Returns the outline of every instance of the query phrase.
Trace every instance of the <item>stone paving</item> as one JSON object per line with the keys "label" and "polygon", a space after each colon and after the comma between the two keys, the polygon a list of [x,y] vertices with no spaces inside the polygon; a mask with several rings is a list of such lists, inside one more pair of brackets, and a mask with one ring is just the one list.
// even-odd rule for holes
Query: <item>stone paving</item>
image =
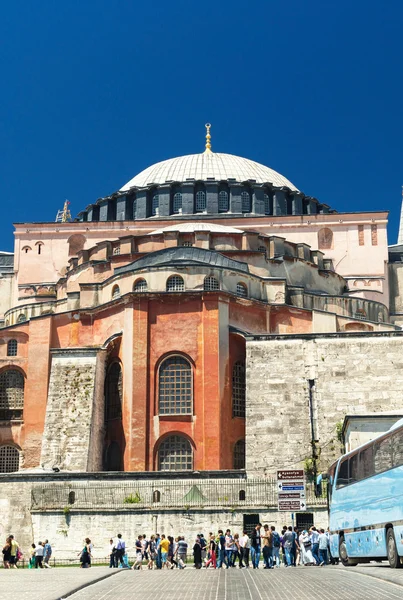
{"label": "stone paving", "polygon": [[369,600],[373,598],[380,600],[402,600],[403,591],[401,586],[364,575],[363,570],[359,572],[341,567],[314,568],[310,567],[282,568],[269,571],[261,569],[254,571],[250,569],[212,570],[198,570],[189,567],[183,571],[125,571],[120,575],[95,584],[88,588],[70,596],[69,600],[105,600],[111,598],[120,598],[126,600],[167,600],[284,600],[360,600]]}

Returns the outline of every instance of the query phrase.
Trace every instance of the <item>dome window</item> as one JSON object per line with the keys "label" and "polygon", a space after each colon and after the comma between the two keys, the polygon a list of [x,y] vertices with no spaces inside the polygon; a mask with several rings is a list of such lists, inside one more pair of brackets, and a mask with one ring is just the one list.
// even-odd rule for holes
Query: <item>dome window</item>
{"label": "dome window", "polygon": [[152,198],[152,211],[151,209],[152,216],[156,216],[158,214],[159,210],[159,196],[158,194],[154,194]]}
{"label": "dome window", "polygon": [[265,215],[269,215],[271,214],[270,209],[270,199],[269,195],[265,193],[264,196],[264,211]]}
{"label": "dome window", "polygon": [[133,288],[133,291],[137,293],[142,293],[147,292],[147,287],[148,289],[147,283],[145,279],[140,279],[136,281]]}
{"label": "dome window", "polygon": [[216,291],[220,289],[220,286],[218,280],[213,276],[207,276],[204,280],[204,290],[207,291]]}
{"label": "dome window", "polygon": [[112,289],[112,299],[115,299],[119,297],[120,295],[120,289],[118,285],[114,285]]}
{"label": "dome window", "polygon": [[27,319],[26,315],[23,313],[22,313],[18,316],[17,323],[21,323],[26,321]]}
{"label": "dome window", "polygon": [[206,209],[206,194],[204,191],[200,191],[196,193],[196,212],[204,212]]}
{"label": "dome window", "polygon": [[173,213],[176,214],[180,214],[180,213],[182,210],[182,194],[178,192],[179,193],[175,193],[173,199]]}
{"label": "dome window", "polygon": [[17,356],[18,349],[18,345],[17,340],[13,339],[12,339],[8,341],[7,346],[7,356]]}
{"label": "dome window", "polygon": [[172,276],[167,280],[166,289],[167,292],[179,292],[184,291],[184,281],[182,277],[177,275],[173,275],[175,276]]}
{"label": "dome window", "polygon": [[238,296],[246,298],[248,295],[246,284],[239,282],[236,287],[236,293]]}
{"label": "dome window", "polygon": [[225,191],[221,191],[218,196],[218,208],[219,212],[228,212],[229,208],[228,193]]}
{"label": "dome window", "polygon": [[247,192],[245,191],[241,193],[241,199],[242,211],[243,213],[247,213],[251,212],[250,199],[250,194]]}

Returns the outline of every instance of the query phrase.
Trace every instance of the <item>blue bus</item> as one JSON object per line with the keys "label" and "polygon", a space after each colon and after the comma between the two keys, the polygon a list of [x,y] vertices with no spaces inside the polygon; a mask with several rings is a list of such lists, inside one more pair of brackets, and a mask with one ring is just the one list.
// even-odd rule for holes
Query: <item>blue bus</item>
{"label": "blue bus", "polygon": [[339,558],[344,566],[352,566],[363,562],[387,560],[392,568],[403,567],[403,419],[400,419],[389,431],[378,436],[369,442],[342,456],[330,468],[326,476],[318,476],[328,478],[328,494],[330,541],[330,550],[333,558]]}

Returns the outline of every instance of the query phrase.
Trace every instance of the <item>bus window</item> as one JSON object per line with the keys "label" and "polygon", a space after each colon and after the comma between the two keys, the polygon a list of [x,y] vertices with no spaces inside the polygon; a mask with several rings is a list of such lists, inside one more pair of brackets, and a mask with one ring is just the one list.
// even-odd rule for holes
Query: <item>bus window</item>
{"label": "bus window", "polygon": [[392,468],[392,461],[391,440],[391,436],[374,443],[374,470],[375,474],[381,473],[391,468]]}
{"label": "bus window", "polygon": [[360,452],[360,479],[364,479],[370,477],[374,475],[373,445],[371,445]]}
{"label": "bus window", "polygon": [[403,466],[403,430],[401,430],[392,435],[392,457],[393,467]]}
{"label": "bus window", "polygon": [[355,454],[350,457],[349,476],[349,483],[355,483],[360,480],[359,479],[359,474],[358,470],[359,466],[359,453]]}
{"label": "bus window", "polygon": [[349,479],[348,468],[349,461],[350,460],[346,459],[344,461],[340,463],[337,479],[336,485],[336,489],[343,487],[349,483]]}

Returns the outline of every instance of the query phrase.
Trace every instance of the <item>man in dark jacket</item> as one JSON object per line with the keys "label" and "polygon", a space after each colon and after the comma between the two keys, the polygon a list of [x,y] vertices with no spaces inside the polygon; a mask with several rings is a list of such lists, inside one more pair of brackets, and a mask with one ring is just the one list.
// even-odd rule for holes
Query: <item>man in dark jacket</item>
{"label": "man in dark jacket", "polygon": [[251,535],[251,556],[252,564],[254,569],[259,568],[259,563],[261,551],[261,537],[260,530],[262,526],[259,522],[254,529]]}

